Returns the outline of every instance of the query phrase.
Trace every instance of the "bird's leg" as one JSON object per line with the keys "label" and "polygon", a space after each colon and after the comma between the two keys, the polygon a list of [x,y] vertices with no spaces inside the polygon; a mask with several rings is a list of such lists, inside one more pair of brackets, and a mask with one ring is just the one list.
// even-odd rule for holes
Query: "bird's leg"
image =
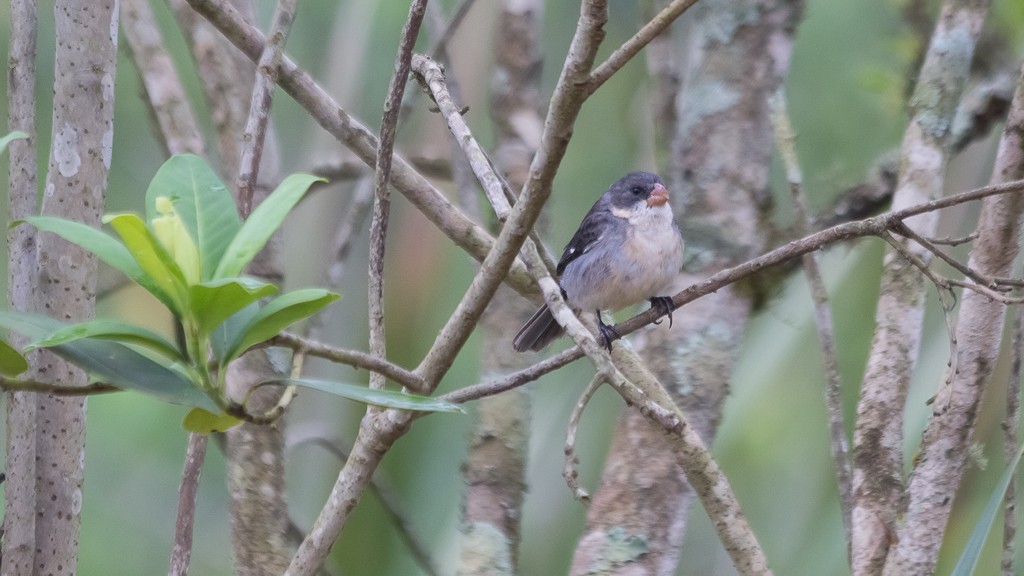
{"label": "bird's leg", "polygon": [[621,335],[611,326],[603,323],[600,310],[596,310],[597,321],[599,332],[604,341],[604,343],[608,351],[611,352],[612,348],[612,342],[617,339],[621,338]]}
{"label": "bird's leg", "polygon": [[[672,298],[668,296],[661,296],[657,297],[653,297],[649,299],[652,308],[657,308],[662,315],[667,315],[670,323],[669,327],[671,328],[673,320],[672,318],[672,314],[675,308]],[[661,319],[653,321],[656,324],[661,324]]]}

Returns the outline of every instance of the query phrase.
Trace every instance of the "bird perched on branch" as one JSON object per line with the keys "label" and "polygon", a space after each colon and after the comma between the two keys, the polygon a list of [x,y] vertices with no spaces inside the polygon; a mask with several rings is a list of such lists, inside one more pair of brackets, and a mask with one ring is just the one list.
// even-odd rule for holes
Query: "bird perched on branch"
{"label": "bird perched on branch", "polygon": [[[602,322],[600,310],[616,311],[647,299],[668,316],[671,327],[673,306],[671,297],[661,295],[678,273],[683,261],[683,245],[680,232],[668,203],[669,193],[659,175],[645,172],[632,172],[614,183],[591,208],[563,252],[556,271],[563,296],[570,307],[576,311],[596,310],[599,332],[610,352],[612,340],[621,337],[612,327]],[[547,306],[543,305],[512,340],[515,351],[539,351],[563,333],[563,329],[556,321]]]}

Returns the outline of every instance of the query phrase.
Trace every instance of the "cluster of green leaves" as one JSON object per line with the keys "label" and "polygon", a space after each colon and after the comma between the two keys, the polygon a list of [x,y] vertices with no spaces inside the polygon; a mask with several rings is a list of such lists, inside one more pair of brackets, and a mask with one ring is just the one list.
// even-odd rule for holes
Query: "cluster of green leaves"
{"label": "cluster of green leaves", "polygon": [[[302,174],[290,175],[242,222],[227,188],[203,159],[193,155],[178,155],[169,159],[154,176],[145,197],[145,218],[135,213],[108,214],[102,219],[117,235],[61,218],[34,216],[23,220],[43,232],[51,232],[87,250],[150,292],[167,307],[181,326],[182,342],[180,346],[145,328],[120,321],[100,319],[66,325],[47,316],[9,311],[0,313],[0,326],[32,340],[21,352],[0,341],[0,373],[13,379],[29,368],[22,352],[37,348],[47,348],[88,372],[94,379],[121,388],[141,391],[171,402],[194,407],[184,421],[187,429],[200,432],[222,430],[250,417],[244,406],[233,403],[225,394],[226,366],[247,350],[270,339],[291,324],[311,316],[340,297],[336,294],[320,288],[301,289],[279,295],[275,285],[241,274],[318,177]],[[456,406],[433,399],[322,380],[289,379],[284,377],[259,384],[303,385],[367,403],[413,410],[458,411]]]}

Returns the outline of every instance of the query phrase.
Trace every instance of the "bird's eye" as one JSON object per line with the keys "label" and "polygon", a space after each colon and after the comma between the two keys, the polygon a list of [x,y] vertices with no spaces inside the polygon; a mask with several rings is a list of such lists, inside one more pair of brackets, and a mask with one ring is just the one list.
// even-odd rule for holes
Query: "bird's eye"
{"label": "bird's eye", "polygon": [[635,196],[640,196],[642,195],[644,191],[642,187],[640,186],[635,186],[629,191]]}

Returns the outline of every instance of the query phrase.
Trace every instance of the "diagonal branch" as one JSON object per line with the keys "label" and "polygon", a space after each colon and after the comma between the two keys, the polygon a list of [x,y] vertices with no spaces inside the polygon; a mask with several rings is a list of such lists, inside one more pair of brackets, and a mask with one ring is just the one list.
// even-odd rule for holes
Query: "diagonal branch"
{"label": "diagonal branch", "polygon": [[284,46],[287,40],[295,14],[297,0],[278,0],[269,34],[270,40],[265,46],[259,59],[253,86],[249,112],[242,138],[242,148],[237,183],[238,210],[243,219],[247,218],[253,207],[253,197],[256,187],[269,120],[274,86],[276,82],[275,75],[280,66]]}
{"label": "diagonal branch", "polygon": [[639,51],[649,43],[692,6],[696,4],[698,0],[673,0],[636,33],[591,72],[587,87],[588,93],[593,93],[601,86],[615,73],[639,53]]}
{"label": "diagonal branch", "polygon": [[[470,219],[403,158],[396,154],[391,172],[391,184],[449,238],[478,261],[482,261],[493,250],[494,239]],[[310,76],[287,57],[283,57],[278,71],[279,85],[301,105],[321,127],[336,137],[369,166],[376,165],[378,139],[366,127],[337,104]],[[227,38],[248,57],[254,61],[258,60],[265,45],[265,39],[260,31],[247,23],[225,0],[188,0],[190,5],[213,24]],[[525,296],[532,297],[536,294],[536,288],[522,262],[516,261],[512,266],[506,281],[513,288]]]}

